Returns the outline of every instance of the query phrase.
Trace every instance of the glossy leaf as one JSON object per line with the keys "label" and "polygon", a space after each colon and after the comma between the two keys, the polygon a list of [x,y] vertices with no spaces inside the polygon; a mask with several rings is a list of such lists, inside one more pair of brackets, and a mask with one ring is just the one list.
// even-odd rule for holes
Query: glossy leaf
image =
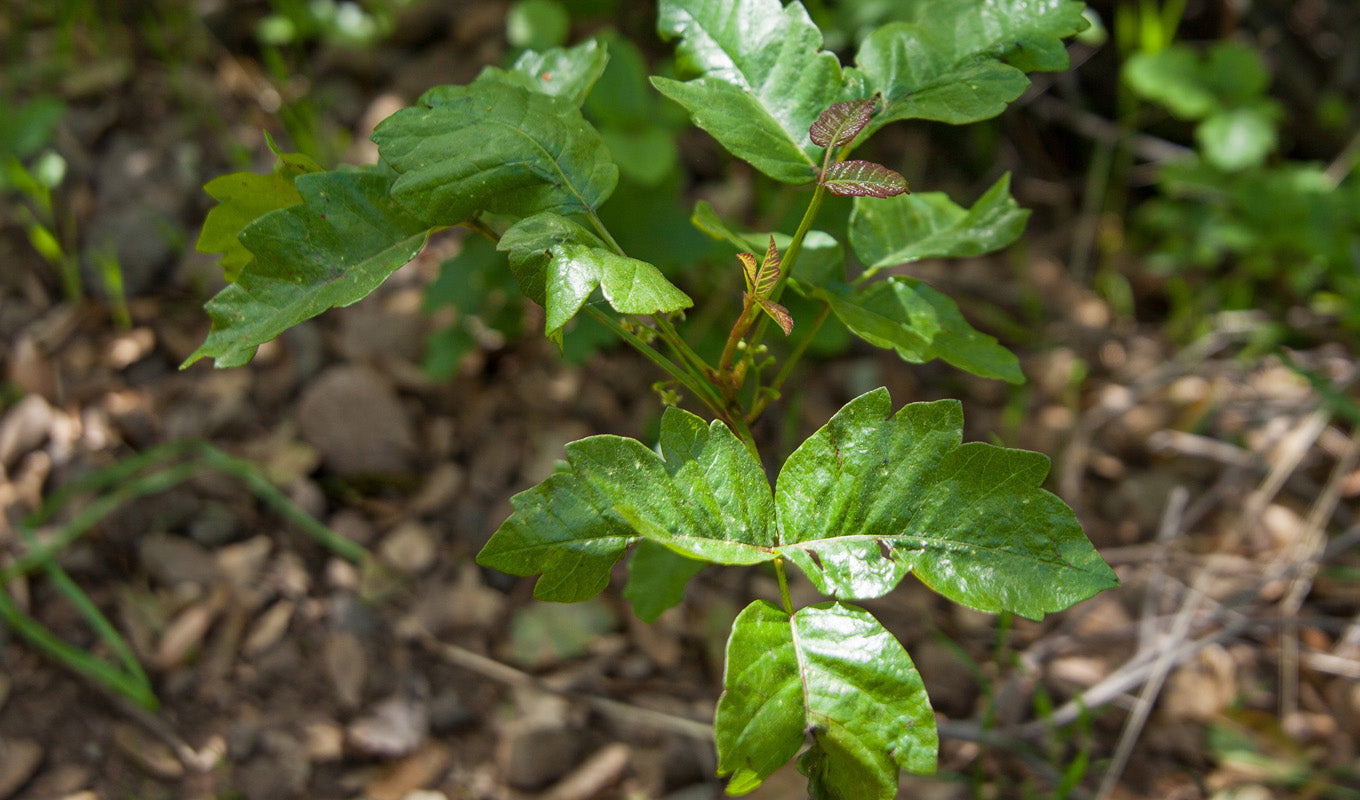
{"label": "glossy leaf", "polygon": [[383,159],[400,174],[391,191],[396,200],[431,225],[456,225],[481,212],[526,217],[544,211],[566,214],[593,212],[615,188],[618,173],[599,134],[585,121],[573,100],[541,94],[488,75],[467,86],[441,86],[424,93],[417,105],[400,110],[379,125],[372,136]]}
{"label": "glossy leaf", "polygon": [[299,175],[323,171],[312,159],[302,154],[284,154],[275,149],[277,157],[272,173],[265,175],[248,172],[239,172],[217,177],[204,186],[205,191],[218,203],[206,216],[195,249],[203,253],[220,253],[225,281],[234,282],[249,264],[254,263],[254,257],[238,237],[248,225],[269,212],[302,203],[302,198],[293,182]]}
{"label": "glossy leaf", "polygon": [[893,415],[887,390],[878,389],[852,401],[790,455],[779,474],[776,496],[783,545],[778,549],[804,571],[820,591],[845,599],[868,599],[886,594],[909,572],[949,599],[986,612],[1008,611],[1036,620],[1118,584],[1116,578],[1083,534],[1073,512],[1055,496],[1040,488],[1050,462],[1041,454],[978,443],[961,444],[961,411],[957,401],[909,404]]}
{"label": "glossy leaf", "polygon": [[843,284],[831,284],[826,287],[817,287],[798,281],[790,284],[803,295],[824,300],[831,305],[832,311],[851,332],[872,345],[894,350],[909,363],[921,363],[938,358],[975,375],[1020,383],[1024,380],[1017,358],[990,336],[977,331],[963,317],[953,300],[918,279],[894,276],[887,280],[868,284],[866,288],[856,291]]}
{"label": "glossy leaf", "polygon": [[720,421],[709,424],[674,406],[663,414],[659,455],[636,440],[613,436],[594,436],[566,445],[568,470],[511,499],[516,511],[501,527],[478,556],[478,563],[516,575],[543,574],[534,591],[542,599],[572,601],[595,595],[607,584],[609,570],[631,542],[643,536],[682,555],[712,563],[751,564],[774,559],[773,499],[764,471],[735,436]]}
{"label": "glossy leaf", "polygon": [[521,53],[509,70],[492,67],[485,68],[481,76],[493,76],[498,79],[544,95],[560,97],[569,101],[579,108],[605,69],[610,57],[603,43],[595,39],[590,39],[570,48],[553,48],[542,51],[527,50]]}
{"label": "glossy leaf", "polygon": [[235,283],[228,285],[205,305],[213,324],[205,342],[184,361],[185,367],[204,357],[212,357],[218,367],[240,366],[251,360],[256,348],[289,328],[332,307],[349,305],[368,295],[394,271],[414,258],[427,238],[428,228],[389,198],[390,176],[375,170],[313,173],[295,179],[302,203],[265,214],[243,230],[239,241],[256,257]]}
{"label": "glossy leaf", "polygon": [[899,769],[931,774],[935,768],[939,737],[922,680],[901,644],[865,610],[838,602],[803,608],[792,616],[767,601],[755,601],[736,618],[728,645],[723,691],[714,721],[720,775],[731,775],[727,792],[740,795],[753,790],[801,749],[810,735],[811,745],[799,760],[799,770],[809,777],[812,797],[840,800],[889,800],[896,796]]}
{"label": "glossy leaf", "polygon": [[1020,208],[1009,192],[1010,176],[1007,172],[969,209],[964,209],[939,192],[920,193],[887,199],[856,200],[851,215],[849,237],[853,250],[870,274],[882,268],[924,259],[975,256],[1001,249],[1019,239],[1030,212]]}
{"label": "glossy leaf", "polygon": [[850,143],[867,125],[881,96],[877,94],[866,98],[834,103],[819,115],[810,128],[809,134],[812,141],[820,147],[837,147]]}
{"label": "glossy leaf", "polygon": [[896,22],[879,27],[862,42],[855,61],[873,89],[883,93],[884,109],[867,126],[871,132],[894,120],[918,118],[962,124],[996,116],[1029,85],[1025,71],[1066,69],[1068,61],[1062,40],[1086,28],[1083,3],[1066,0],[925,0],[910,5],[910,21]]}
{"label": "glossy leaf", "polygon": [[504,233],[498,247],[510,254],[511,267],[526,296],[544,306],[546,312],[546,333],[552,337],[574,316],[597,287],[601,288],[606,300],[619,313],[645,315],[679,310],[693,305],[690,298],[669,282],[654,265],[614,253],[596,236],[572,221],[551,213],[541,213],[516,223]]}
{"label": "glossy leaf", "polygon": [[907,181],[902,175],[882,165],[866,161],[852,160],[830,164],[819,181],[833,195],[858,197],[887,198],[902,195],[908,192]]}
{"label": "glossy leaf", "polygon": [[686,108],[695,124],[704,129],[730,152],[778,181],[804,184],[815,179],[822,151],[810,138],[809,127],[832,103],[869,94],[857,72],[843,71],[835,55],[822,50],[822,34],[798,1],[784,6],[777,0],[663,0],[659,7],[658,30],[664,39],[679,37],[677,49],[681,64],[699,73],[700,77],[685,83],[665,78],[652,78],[657,90]]}

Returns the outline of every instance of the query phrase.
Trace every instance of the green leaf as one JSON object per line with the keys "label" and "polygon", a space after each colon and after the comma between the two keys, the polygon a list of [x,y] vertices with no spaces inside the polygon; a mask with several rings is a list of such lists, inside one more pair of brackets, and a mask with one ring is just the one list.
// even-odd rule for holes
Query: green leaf
{"label": "green leaf", "polygon": [[596,595],[607,584],[610,569],[630,543],[643,536],[677,553],[711,563],[752,564],[774,559],[773,500],[767,479],[758,462],[721,422],[708,423],[674,406],[663,413],[659,455],[636,440],[613,436],[594,436],[566,445],[568,472],[555,474],[539,485],[512,498],[515,511],[478,555],[478,563],[516,575],[544,574],[534,589],[536,598],[568,602]]}
{"label": "green leaf", "polygon": [[212,357],[219,368],[247,364],[260,344],[269,341],[287,329],[330,308],[349,305],[368,295],[391,273],[414,258],[426,241],[428,228],[395,203],[389,196],[390,176],[374,170],[312,173],[298,177],[295,183],[302,203],[267,213],[245,228],[239,240],[257,260],[205,305],[213,324],[205,342],[184,361],[185,367],[204,357]]}
{"label": "green leaf", "polygon": [[1083,3],[1066,0],[931,0],[911,5],[912,20],[883,25],[865,38],[855,60],[872,88],[883,93],[885,109],[868,124],[871,132],[894,120],[918,118],[962,124],[996,116],[1029,85],[1024,71],[1065,69],[1069,63],[1061,40],[1086,28]]}
{"label": "green leaf", "polygon": [[944,193],[932,192],[904,195],[885,200],[855,200],[851,216],[849,235],[852,248],[870,275],[882,268],[924,259],[975,256],[1001,249],[1019,239],[1030,212],[1020,208],[1009,192],[1010,176],[1007,172],[967,211],[954,203]]}
{"label": "green leaf", "polygon": [[482,76],[491,76],[502,81],[542,94],[566,99],[579,108],[605,70],[610,57],[603,43],[596,39],[590,39],[570,48],[553,48],[540,52],[529,49],[520,54],[509,71],[490,66],[483,70]]}
{"label": "green leaf", "polygon": [[877,389],[849,403],[787,459],[777,480],[776,501],[783,545],[778,549],[808,575],[820,591],[846,599],[867,599],[887,593],[910,571],[931,588],[954,601],[986,612],[1008,611],[1034,620],[1117,585],[1117,579],[1083,534],[1073,512],[1055,496],[1040,488],[1050,463],[1044,455],[979,443],[961,444],[961,410],[953,400],[906,405],[894,416],[886,389]]}
{"label": "green leaf", "polygon": [[432,225],[458,225],[480,211],[526,217],[545,210],[565,214],[593,212],[613,192],[618,174],[598,133],[586,122],[571,99],[550,96],[516,86],[490,74],[466,86],[441,86],[424,93],[417,106],[405,108],[383,121],[372,134],[382,158],[400,174],[391,192],[396,200]]}
{"label": "green leaf", "polygon": [[1278,108],[1267,102],[1212,114],[1198,125],[1195,131],[1195,137],[1206,161],[1223,171],[1234,171],[1261,166],[1278,144]]}
{"label": "green leaf", "polygon": [[574,316],[597,287],[601,288],[607,301],[619,313],[644,315],[674,311],[693,305],[690,298],[669,282],[654,265],[614,253],[596,236],[570,220],[545,212],[520,221],[505,232],[498,247],[510,254],[511,267],[526,296],[544,306],[546,313],[546,333],[552,337]]}
{"label": "green leaf", "polygon": [[705,130],[730,152],[778,181],[804,184],[815,179],[821,150],[811,139],[809,129],[818,116],[835,102],[869,95],[857,73],[843,71],[836,55],[822,50],[822,35],[800,2],[783,6],[776,0],[663,0],[659,8],[658,31],[664,39],[679,37],[678,54],[682,63],[702,76],[686,83],[656,76],[652,83],[660,92],[688,109],[694,123]]}
{"label": "green leaf", "polygon": [[799,751],[810,734],[811,746],[799,760],[799,770],[809,777],[812,797],[851,800],[889,800],[896,796],[899,769],[928,774],[935,770],[939,736],[922,680],[901,644],[864,609],[840,603],[826,603],[802,609],[792,616],[766,601],[755,601],[737,617],[729,640],[723,691],[714,721],[720,775],[732,775],[726,791],[737,795],[750,792]]}
{"label": "green leaf", "polygon": [[622,595],[631,602],[636,616],[646,622],[654,622],[665,611],[681,603],[687,582],[706,566],[705,562],[683,556],[649,540],[642,540],[637,545],[628,564],[628,581]]}
{"label": "green leaf", "polygon": [[839,196],[870,197],[882,199],[902,195],[908,192],[907,181],[902,175],[882,165],[867,161],[851,160],[831,164],[818,180],[831,194]]}
{"label": "green leaf", "polygon": [[939,358],[959,368],[982,377],[1002,379],[1012,383],[1025,381],[1016,356],[998,344],[995,338],[977,331],[962,316],[953,300],[918,279],[894,276],[856,291],[843,284],[830,283],[823,288],[796,281],[791,284],[799,293],[827,301],[837,317],[853,333],[874,346],[895,350],[901,358],[911,363],[920,363]]}
{"label": "green leaf", "polygon": [[1188,45],[1176,44],[1156,52],[1133,54],[1122,67],[1122,79],[1143,98],[1163,105],[1177,117],[1188,120],[1202,120],[1218,112],[1259,103],[1269,83],[1269,73],[1260,55],[1252,48],[1241,43],[1220,42],[1202,54]]}
{"label": "green leaf", "polygon": [[303,154],[286,154],[279,152],[270,138],[269,142],[277,156],[272,174],[262,175],[249,172],[239,172],[221,176],[207,183],[203,189],[219,203],[208,212],[195,247],[200,253],[222,253],[220,261],[226,281],[235,282],[245,267],[254,261],[254,257],[238,237],[248,225],[269,212],[302,203],[302,197],[293,183],[299,175],[322,171],[321,166]]}
{"label": "green leaf", "polygon": [[570,17],[565,7],[556,0],[520,0],[511,6],[506,15],[506,38],[513,47],[537,50],[543,50],[560,45],[566,40],[570,29]]}

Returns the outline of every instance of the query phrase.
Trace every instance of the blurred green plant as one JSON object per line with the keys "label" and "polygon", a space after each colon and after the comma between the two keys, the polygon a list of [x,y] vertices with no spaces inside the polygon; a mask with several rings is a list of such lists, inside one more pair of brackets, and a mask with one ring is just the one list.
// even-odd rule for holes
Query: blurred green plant
{"label": "blurred green plant", "polygon": [[[300,509],[251,462],[231,456],[206,442],[185,440],[156,446],[69,483],[47,496],[41,505],[17,525],[18,534],[28,550],[0,568],[0,621],[52,660],[145,708],[154,709],[159,705],[150,681],[127,642],[94,603],[58,563],[61,554],[122,504],[159,493],[206,473],[217,472],[239,479],[257,498],[336,555],[359,565],[367,562],[367,550],[338,535]],[[59,638],[23,609],[5,588],[19,577],[40,574],[48,579],[61,597],[72,605],[114,657],[113,663]],[[67,522],[55,523],[56,517],[69,506],[80,506]]]}
{"label": "blurred green plant", "polygon": [[1154,52],[1139,52],[1126,60],[1122,72],[1123,83],[1141,99],[1165,108],[1175,119],[1193,125],[1195,156],[1161,165],[1157,175],[1158,196],[1143,203],[1134,216],[1134,231],[1154,268],[1168,276],[1173,308],[1173,328],[1183,335],[1198,335],[1212,314],[1221,310],[1265,309],[1273,314],[1275,338],[1289,336],[1289,325],[1281,314],[1291,306],[1307,305],[1316,313],[1336,319],[1351,337],[1360,332],[1360,177],[1345,157],[1330,166],[1279,158],[1282,106],[1267,95],[1271,77],[1262,56],[1252,47],[1236,42],[1216,42],[1201,50],[1176,42]]}

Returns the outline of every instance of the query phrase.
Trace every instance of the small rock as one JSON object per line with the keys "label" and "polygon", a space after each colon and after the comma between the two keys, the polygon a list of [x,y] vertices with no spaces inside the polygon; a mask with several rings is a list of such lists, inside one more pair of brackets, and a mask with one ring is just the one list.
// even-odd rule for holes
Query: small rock
{"label": "small rock", "polygon": [[301,437],[319,450],[327,466],[338,475],[349,477],[410,472],[416,447],[414,431],[403,407],[385,377],[365,367],[339,366],[322,373],[306,390],[298,403],[297,414]]}
{"label": "small rock", "polygon": [[605,790],[619,782],[628,768],[632,754],[631,748],[626,744],[615,742],[605,746],[590,756],[578,767],[556,784],[545,795],[545,800],[589,800],[602,794]]}
{"label": "small rock", "polygon": [[419,517],[440,510],[454,501],[463,482],[463,473],[460,467],[450,462],[437,465],[426,479],[418,493],[411,503],[411,512]]}
{"label": "small rock", "polygon": [[33,776],[44,757],[43,748],[36,742],[28,739],[6,740],[0,739],[0,800],[6,800],[12,796]]}
{"label": "small rock", "polygon": [[344,738],[344,728],[337,723],[326,721],[312,723],[305,726],[304,731],[305,740],[304,744],[308,759],[315,762],[332,762],[339,761],[343,758]]}
{"label": "small rock", "polygon": [[430,784],[438,780],[449,765],[451,754],[447,746],[434,742],[429,742],[417,751],[384,769],[382,775],[365,786],[365,795],[373,800],[402,800],[424,789]]}
{"label": "small rock", "polygon": [[210,598],[208,602],[196,603],[183,610],[167,627],[158,644],[152,663],[159,670],[166,671],[185,662],[190,654],[199,650],[206,634],[218,616],[222,608],[222,602]]}
{"label": "small rock", "polygon": [[433,565],[437,555],[437,547],[433,536],[425,526],[415,521],[408,521],[401,524],[379,544],[379,553],[382,559],[402,573],[409,575],[419,574]]}
{"label": "small rock", "polygon": [[357,749],[369,755],[392,758],[408,755],[423,743],[429,730],[428,711],[424,699],[400,695],[389,698],[375,705],[368,713],[349,725],[346,731],[347,740]]}
{"label": "small rock", "polygon": [[239,596],[248,596],[258,592],[260,576],[273,549],[273,541],[269,536],[259,535],[246,541],[226,546],[218,550],[215,557],[219,569],[229,582]]}
{"label": "small rock", "polygon": [[207,502],[193,516],[188,525],[188,534],[191,539],[199,544],[209,548],[222,546],[236,538],[239,527],[239,520],[234,512],[221,503]]}
{"label": "small rock", "polygon": [[262,615],[244,642],[242,649],[243,654],[247,656],[255,656],[269,649],[284,636],[297,605],[294,601],[285,599],[277,602]]}
{"label": "small rock", "polygon": [[51,406],[40,394],[28,394],[11,408],[0,421],[0,465],[11,468],[20,456],[40,446],[46,440],[55,415]]}
{"label": "small rock", "polygon": [[365,650],[362,644],[354,634],[347,631],[332,631],[327,637],[323,646],[323,658],[326,671],[335,689],[337,699],[343,709],[349,710],[357,707],[362,698],[368,670]]}
{"label": "small rock", "polygon": [[184,775],[185,770],[183,765],[167,745],[144,734],[142,730],[126,723],[114,723],[112,737],[115,747],[157,778],[165,780],[177,780]]}
{"label": "small rock", "polygon": [[214,584],[220,575],[215,559],[209,551],[190,539],[180,536],[153,533],[139,537],[137,544],[139,557],[143,568],[157,581],[167,586],[173,586],[186,582],[206,586]]}
{"label": "small rock", "polygon": [[55,765],[33,778],[27,787],[24,796],[31,798],[60,798],[64,800],[100,800],[94,792],[81,790],[91,783],[92,770],[84,765],[68,763]]}
{"label": "small rock", "polygon": [[376,531],[373,525],[364,515],[352,509],[343,509],[332,515],[327,523],[328,527],[335,533],[351,541],[367,547],[376,538]]}
{"label": "small rock", "polygon": [[311,762],[307,759],[305,749],[299,741],[283,731],[270,730],[261,735],[261,753],[242,766],[234,773],[235,783],[246,800],[285,800],[301,795],[311,777]]}
{"label": "small rock", "polygon": [[556,698],[544,696],[527,706],[526,713],[513,719],[502,732],[499,755],[504,779],[512,787],[524,790],[538,789],[564,776],[576,762],[582,736],[569,725],[565,704]]}

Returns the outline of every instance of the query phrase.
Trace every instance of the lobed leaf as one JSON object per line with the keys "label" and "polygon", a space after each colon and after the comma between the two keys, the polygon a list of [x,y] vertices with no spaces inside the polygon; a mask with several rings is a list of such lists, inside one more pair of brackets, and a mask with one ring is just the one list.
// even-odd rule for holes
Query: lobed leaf
{"label": "lobed leaf", "polygon": [[484,68],[482,75],[493,75],[502,80],[545,95],[567,99],[579,108],[603,73],[609,60],[609,54],[603,42],[596,39],[589,39],[570,48],[552,48],[541,52],[530,50],[522,52],[508,71],[493,67]]}
{"label": "lobed leaf", "polygon": [[241,243],[254,257],[237,279],[204,305],[213,323],[205,342],[184,361],[185,367],[204,357],[212,357],[218,367],[242,366],[252,358],[256,348],[291,327],[332,307],[350,305],[366,296],[396,270],[411,260],[423,246],[430,229],[389,197],[390,175],[371,170],[324,172],[301,175],[294,181],[302,203],[267,213],[248,225],[240,234]]}
{"label": "lobed leaf", "polygon": [[907,181],[902,175],[877,163],[855,160],[832,163],[820,177],[819,181],[832,195],[843,196],[885,198],[898,196],[908,192]]}
{"label": "lobed leaf", "polygon": [[322,171],[322,167],[306,155],[280,153],[270,138],[269,143],[276,154],[276,162],[271,174],[263,175],[247,172],[239,172],[217,177],[206,184],[203,189],[219,203],[208,212],[195,247],[200,253],[222,253],[220,260],[226,282],[235,282],[245,268],[254,262],[254,256],[237,237],[248,225],[269,212],[301,203],[302,198],[293,182],[299,175]]}
{"label": "lobed leaf", "polygon": [[865,610],[842,603],[826,603],[805,608],[791,616],[767,601],[755,601],[738,616],[729,639],[723,691],[714,721],[720,775],[731,775],[728,794],[743,794],[752,790],[797,753],[810,735],[811,745],[799,760],[799,770],[809,777],[812,797],[840,800],[889,800],[896,796],[899,770],[934,773],[939,736],[923,682],[902,645]]}
{"label": "lobed leaf", "polygon": [[416,106],[403,109],[382,122],[372,135],[382,158],[400,174],[391,191],[396,200],[431,225],[456,225],[481,212],[526,217],[545,211],[563,214],[594,212],[614,189],[618,173],[599,134],[586,122],[573,100],[532,91],[488,73],[467,86],[439,86],[424,93]]}
{"label": "lobed leaf", "polygon": [[930,258],[977,256],[1002,248],[1019,239],[1030,212],[1020,208],[1009,192],[1010,176],[1007,172],[968,210],[954,204],[944,193],[930,192],[897,197],[884,201],[855,201],[850,220],[849,235],[851,246],[869,274],[885,267]]}
{"label": "lobed leaf", "polygon": [[953,300],[918,279],[894,276],[887,280],[869,284],[865,289],[855,290],[843,284],[832,283],[822,288],[798,281],[791,284],[799,293],[826,301],[839,320],[854,334],[874,346],[895,350],[901,358],[911,363],[922,363],[937,358],[975,375],[1020,383],[1025,380],[1017,358],[992,337],[973,328],[963,317]]}
{"label": "lobed leaf", "polygon": [[507,230],[501,239],[498,248],[509,253],[512,270],[526,296],[544,306],[546,313],[545,331],[551,338],[576,314],[596,288],[600,288],[609,304],[620,313],[645,315],[675,311],[692,305],[692,300],[675,286],[653,265],[615,253],[593,234],[574,222],[552,213],[544,212],[520,221]]}
{"label": "lobed leaf", "polygon": [[660,92],[688,109],[694,123],[705,130],[730,152],[778,181],[807,184],[816,178],[820,150],[810,137],[810,126],[827,107],[838,101],[867,95],[862,78],[854,70],[844,71],[834,54],[822,50],[823,37],[800,2],[783,6],[776,0],[663,0],[659,7],[658,30],[663,39],[679,38],[677,49],[681,63],[702,76],[685,83],[656,76],[652,83]]}
{"label": "lobed leaf", "polygon": [[1117,579],[1085,537],[1070,508],[1040,487],[1048,469],[1048,459],[1040,454],[977,443],[961,445],[961,414],[957,401],[909,404],[893,416],[887,390],[878,389],[852,401],[789,456],[779,475],[775,496],[781,534],[779,552],[797,564],[821,591],[843,599],[868,599],[887,593],[910,571],[938,593],[969,607],[992,612],[1009,611],[1034,620],[1117,585]]}
{"label": "lobed leaf", "polygon": [[607,582],[609,570],[631,543],[642,536],[680,555],[710,563],[751,564],[774,559],[773,496],[761,466],[722,422],[707,424],[690,413],[671,406],[663,415],[659,455],[636,440],[613,436],[594,436],[566,445],[568,470],[513,498],[515,511],[478,555],[478,563],[516,575],[542,574],[534,593],[542,599],[567,601],[597,594]]}
{"label": "lobed leaf", "polygon": [[816,144],[822,147],[837,147],[850,143],[867,125],[881,96],[876,94],[870,97],[834,103],[819,115],[810,128],[809,133],[810,139]]}
{"label": "lobed leaf", "polygon": [[911,5],[897,16],[906,19],[879,27],[863,41],[855,60],[871,87],[883,93],[884,110],[867,125],[871,132],[894,120],[918,118],[962,124],[996,116],[1029,85],[1025,71],[1065,69],[1069,63],[1062,40],[1086,28],[1083,3],[1070,0],[924,0]]}

